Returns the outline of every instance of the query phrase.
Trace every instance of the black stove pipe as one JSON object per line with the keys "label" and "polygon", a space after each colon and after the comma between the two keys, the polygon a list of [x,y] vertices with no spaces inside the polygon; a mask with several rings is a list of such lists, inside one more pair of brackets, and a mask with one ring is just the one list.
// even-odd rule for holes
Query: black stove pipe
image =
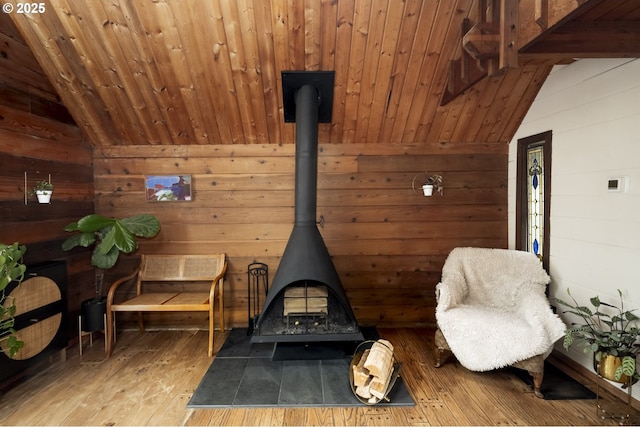
{"label": "black stove pipe", "polygon": [[299,89],[295,96],[296,110],[296,117],[301,119],[296,121],[296,158],[295,181],[295,215],[294,220],[296,226],[315,226],[316,222],[317,187],[317,155],[319,94],[315,87],[306,85]]}

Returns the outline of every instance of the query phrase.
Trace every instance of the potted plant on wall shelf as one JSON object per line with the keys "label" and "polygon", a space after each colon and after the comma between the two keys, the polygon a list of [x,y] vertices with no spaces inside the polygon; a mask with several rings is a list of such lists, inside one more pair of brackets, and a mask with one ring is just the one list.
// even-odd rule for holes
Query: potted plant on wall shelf
{"label": "potted plant on wall shelf", "polygon": [[443,187],[442,176],[438,175],[435,175],[428,177],[425,183],[422,187],[424,196],[432,196],[434,189],[438,194],[442,195],[443,191]]}
{"label": "potted plant on wall shelf", "polygon": [[576,341],[584,346],[584,352],[594,351],[594,370],[601,376],[612,381],[619,382],[624,387],[634,383],[640,379],[640,374],[636,366],[636,358],[640,351],[640,344],[638,340],[640,336],[640,318],[633,313],[635,309],[625,310],[621,292],[618,288],[620,300],[619,306],[600,301],[598,295],[589,299],[592,308],[579,304],[571,295],[568,288],[567,293],[571,298],[572,302],[568,302],[555,298],[556,302],[568,308],[564,313],[570,313],[580,317],[584,323],[580,324],[574,324],[566,330],[563,346],[567,349]]}
{"label": "potted plant on wall shelf", "polygon": [[46,204],[50,203],[50,199],[53,191],[53,185],[50,181],[44,180],[40,180],[42,181],[37,181],[35,185],[32,190],[32,193],[37,196],[39,203]]}
{"label": "potted plant on wall shelf", "polygon": [[16,242],[11,245],[0,243],[0,343],[4,351],[8,353],[9,357],[13,357],[24,345],[23,341],[18,340],[15,334],[17,332],[13,329],[14,323],[14,317],[16,310],[15,301],[9,296],[5,295],[5,291],[9,284],[15,281],[18,285],[22,282],[26,269],[26,267],[22,260],[27,247],[21,246]]}
{"label": "potted plant on wall shelf", "polygon": [[62,249],[67,251],[79,246],[84,247],[95,247],[90,261],[95,268],[95,297],[82,302],[81,307],[82,323],[84,332],[90,332],[104,329],[103,317],[106,312],[106,298],[102,294],[104,271],[110,269],[116,264],[120,253],[131,253],[138,248],[136,237],[150,238],[156,236],[160,229],[160,224],[156,217],[150,214],[141,214],[121,219],[109,218],[96,214],[91,214],[65,226],[64,231],[77,233],[63,241]]}

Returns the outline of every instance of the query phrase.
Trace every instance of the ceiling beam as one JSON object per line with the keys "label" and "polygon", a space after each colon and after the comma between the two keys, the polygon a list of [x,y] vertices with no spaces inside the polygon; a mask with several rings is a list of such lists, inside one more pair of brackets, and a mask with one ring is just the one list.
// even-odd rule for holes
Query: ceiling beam
{"label": "ceiling beam", "polygon": [[517,68],[518,64],[518,49],[519,43],[518,36],[519,2],[508,0],[500,0],[499,43],[498,70],[503,70],[510,68]]}
{"label": "ceiling beam", "polygon": [[604,0],[519,0],[519,14],[520,18],[518,32],[518,41],[520,50],[526,49],[546,34],[553,32],[565,23],[578,17],[602,2]]}
{"label": "ceiling beam", "polygon": [[[598,5],[602,0],[478,0],[478,10],[479,22],[474,25],[467,23],[467,30],[462,33],[462,57],[451,62],[449,79],[441,101],[441,106],[446,104],[486,76],[502,74],[507,68],[517,68],[521,53],[543,56],[544,51],[552,48],[557,42],[561,47],[546,55],[545,58],[586,57],[590,54],[604,56],[603,45],[610,40],[599,40],[592,49],[588,45],[596,38],[591,35],[583,45],[584,55],[572,55],[581,45],[570,42],[570,38],[575,32],[588,30],[588,28],[576,28],[568,31],[568,35],[562,34],[554,36],[563,25],[570,25],[572,20]],[[487,70],[481,75],[474,73],[474,81],[460,77],[466,71],[463,65],[472,61],[477,61],[476,71],[480,69]],[[624,44],[625,50],[633,51],[638,49],[636,39],[628,36],[629,42]],[[636,42],[636,46],[629,45]],[[567,41],[562,43],[563,38]]]}
{"label": "ceiling beam", "polygon": [[553,33],[544,36],[529,48],[520,51],[520,58],[564,58],[568,57],[579,58],[640,57],[640,21],[600,21],[596,22],[572,22],[563,26]]}

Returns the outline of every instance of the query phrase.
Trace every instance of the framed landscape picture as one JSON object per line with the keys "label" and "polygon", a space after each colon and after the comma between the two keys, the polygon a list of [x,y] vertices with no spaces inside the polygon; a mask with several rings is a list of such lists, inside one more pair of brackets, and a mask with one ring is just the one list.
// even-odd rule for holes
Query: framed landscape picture
{"label": "framed landscape picture", "polygon": [[150,202],[192,201],[191,186],[191,175],[152,175],[150,176],[145,176],[145,188],[146,200]]}

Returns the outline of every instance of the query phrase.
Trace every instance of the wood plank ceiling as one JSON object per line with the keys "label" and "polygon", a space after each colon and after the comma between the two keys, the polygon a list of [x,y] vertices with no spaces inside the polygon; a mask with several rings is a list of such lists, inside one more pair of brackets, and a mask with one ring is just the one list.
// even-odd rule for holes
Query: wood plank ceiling
{"label": "wood plank ceiling", "polygon": [[[520,0],[520,30],[535,27],[520,48],[517,66],[482,79],[444,105],[440,102],[451,78],[451,60],[462,57],[462,21],[478,22],[478,11],[512,0],[91,0],[46,0],[43,13],[10,13],[12,20],[88,140],[93,146],[167,144],[286,144],[294,142],[294,126],[283,121],[281,70],[336,70],[332,124],[320,124],[320,143],[418,144],[428,142],[509,142],[554,63],[581,56],[639,56],[628,46],[638,45],[640,6],[638,0]],[[0,0],[4,5],[15,1]]]}

